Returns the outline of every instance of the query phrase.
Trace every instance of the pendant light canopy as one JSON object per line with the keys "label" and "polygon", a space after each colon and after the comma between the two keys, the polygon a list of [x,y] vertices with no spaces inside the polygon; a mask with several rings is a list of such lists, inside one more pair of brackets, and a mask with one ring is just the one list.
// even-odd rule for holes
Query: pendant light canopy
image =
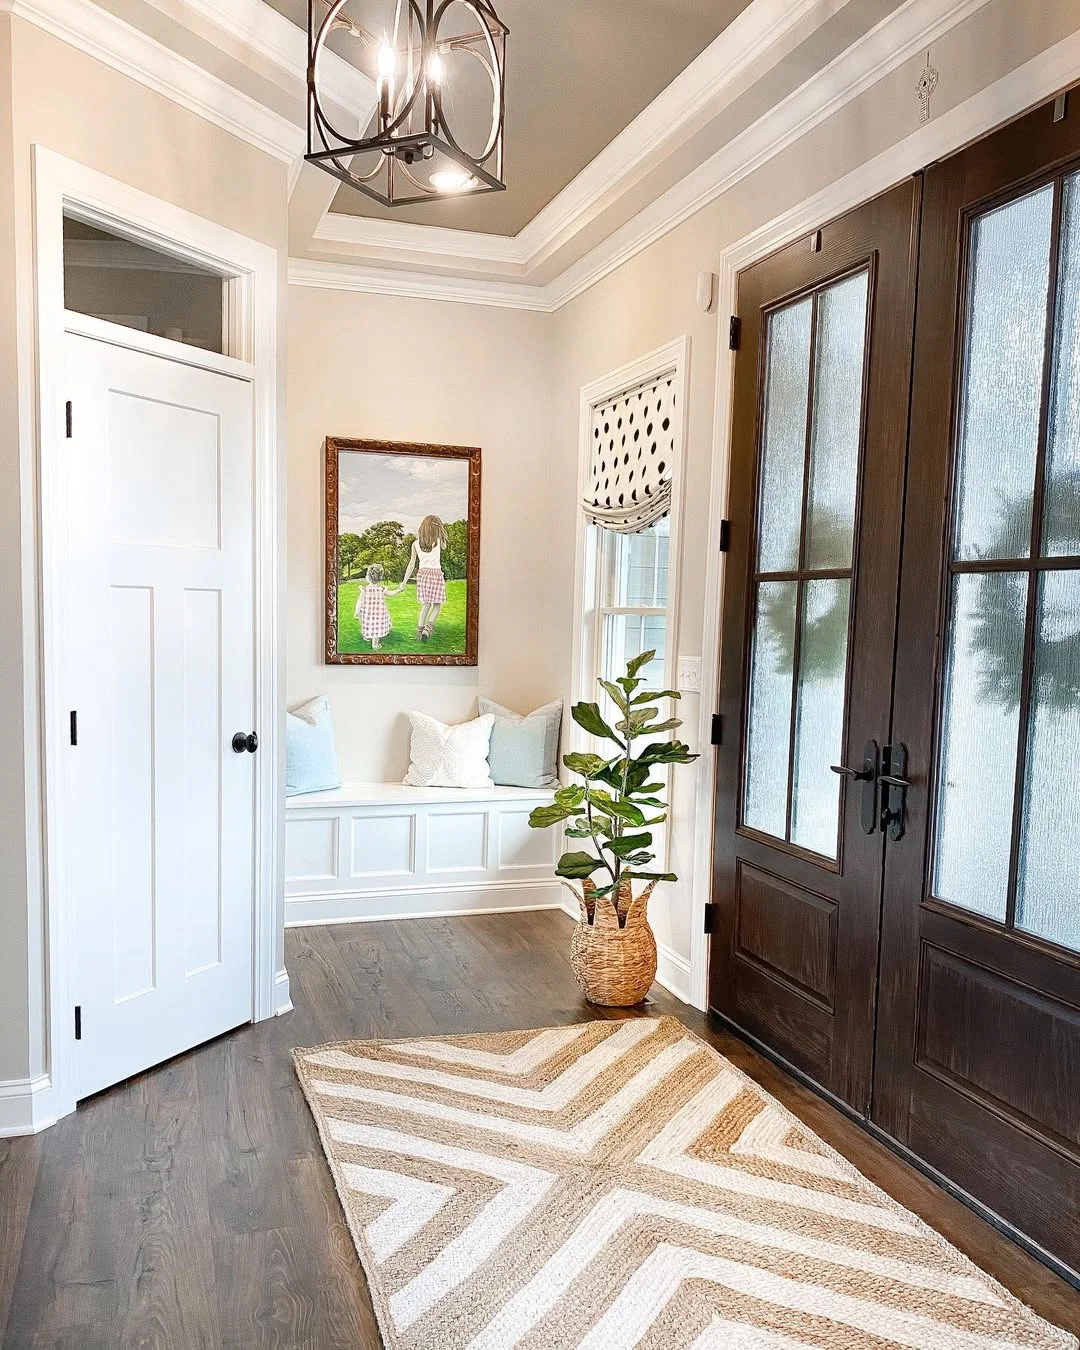
{"label": "pendant light canopy", "polygon": [[[312,0],[308,0],[308,64],[307,159],[385,206],[503,190],[504,71],[507,29],[487,0]],[[377,94],[374,111],[356,135],[348,124],[348,114],[333,105],[321,88],[321,68],[330,49],[373,77]]]}

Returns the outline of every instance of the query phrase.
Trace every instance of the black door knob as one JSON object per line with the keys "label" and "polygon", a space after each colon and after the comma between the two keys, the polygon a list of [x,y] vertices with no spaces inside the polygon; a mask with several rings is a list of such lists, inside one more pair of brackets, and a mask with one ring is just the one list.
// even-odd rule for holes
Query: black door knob
{"label": "black door knob", "polygon": [[231,742],[233,751],[238,754],[246,751],[253,754],[258,748],[258,739],[255,732],[247,733],[239,731],[234,734]]}

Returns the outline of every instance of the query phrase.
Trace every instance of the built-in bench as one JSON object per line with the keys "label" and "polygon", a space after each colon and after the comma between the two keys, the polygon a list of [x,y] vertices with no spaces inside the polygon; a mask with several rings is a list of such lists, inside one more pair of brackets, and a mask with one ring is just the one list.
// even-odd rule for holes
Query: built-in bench
{"label": "built-in bench", "polygon": [[560,907],[561,888],[552,875],[561,838],[557,830],[534,830],[527,824],[530,810],[553,797],[551,791],[506,787],[472,790],[408,787],[397,783],[353,786],[288,798],[286,810],[286,924],[341,922]]}

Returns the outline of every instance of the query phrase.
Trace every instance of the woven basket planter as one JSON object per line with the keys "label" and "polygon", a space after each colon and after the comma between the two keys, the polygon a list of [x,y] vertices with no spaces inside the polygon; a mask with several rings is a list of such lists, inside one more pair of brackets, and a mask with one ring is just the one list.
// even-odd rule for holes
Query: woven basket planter
{"label": "woven basket planter", "polygon": [[640,1003],[646,996],[654,980],[657,966],[657,951],[655,939],[647,919],[647,905],[655,883],[651,881],[637,897],[633,897],[630,878],[623,878],[614,894],[597,898],[591,880],[584,881],[581,892],[564,881],[579,903],[580,918],[572,938],[570,954],[571,966],[589,1002],[602,1006],[623,1007]]}

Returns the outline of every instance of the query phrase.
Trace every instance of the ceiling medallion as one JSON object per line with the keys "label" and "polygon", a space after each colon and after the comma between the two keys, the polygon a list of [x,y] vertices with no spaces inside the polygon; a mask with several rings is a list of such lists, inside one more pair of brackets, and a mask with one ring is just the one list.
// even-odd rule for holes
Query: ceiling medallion
{"label": "ceiling medallion", "polygon": [[[486,0],[371,0],[308,0],[307,159],[383,205],[404,205],[452,195],[461,196],[503,190],[504,75],[507,28]],[[377,91],[376,105],[366,124],[348,126],[349,114],[333,105],[320,86],[320,57],[330,49],[372,77]]]}

